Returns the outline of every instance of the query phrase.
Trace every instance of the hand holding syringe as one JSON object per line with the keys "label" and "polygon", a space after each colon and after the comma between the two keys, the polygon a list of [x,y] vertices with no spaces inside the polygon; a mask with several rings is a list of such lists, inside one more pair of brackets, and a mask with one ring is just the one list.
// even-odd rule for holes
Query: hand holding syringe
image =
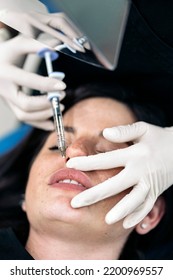
{"label": "hand holding syringe", "polygon": [[[61,96],[61,94],[57,92],[49,92],[48,94],[48,98],[50,101],[52,106],[54,119],[55,130],[57,134],[57,138],[58,146],[60,152],[63,158],[64,156],[65,158],[66,150],[66,144],[65,139],[64,128],[62,118],[62,114],[60,108],[60,102],[59,100]],[[56,78],[63,79],[65,75],[63,72],[53,72],[52,61],[57,59],[58,57],[58,53],[49,49],[42,49],[38,54],[40,57],[44,57],[45,59],[48,76],[51,77]]]}

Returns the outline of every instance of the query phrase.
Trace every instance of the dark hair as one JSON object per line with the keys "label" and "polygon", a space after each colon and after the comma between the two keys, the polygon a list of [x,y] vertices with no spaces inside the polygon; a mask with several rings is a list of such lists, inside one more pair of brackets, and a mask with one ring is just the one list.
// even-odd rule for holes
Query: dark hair
{"label": "dark hair", "polygon": [[0,228],[8,227],[12,227],[16,231],[17,235],[20,235],[20,239],[24,242],[28,233],[29,226],[26,214],[22,211],[21,206],[22,201],[24,197],[25,188],[28,177],[30,167],[33,160],[38,153],[45,141],[49,133],[38,129],[32,129],[19,143],[13,150],[11,150],[0,158]]}
{"label": "dark hair", "polygon": [[[25,190],[25,187],[27,182],[30,166],[35,157],[43,145],[49,134],[49,132],[44,131],[34,128],[19,144],[16,148],[0,158],[0,227],[7,227],[11,226],[22,239],[21,234],[24,233],[23,240],[25,240],[28,233],[28,224],[25,213],[21,209],[20,203]],[[125,103],[133,112],[138,120],[154,124],[160,126],[165,126],[166,120],[163,112],[152,104],[143,103],[128,89],[123,87],[116,83],[107,83],[98,82],[81,86],[75,90],[68,90],[66,97],[62,102],[65,106],[65,112],[75,104],[81,100],[91,97],[110,97]],[[141,250],[150,248],[145,245],[145,249],[141,240],[145,240],[145,243],[157,245],[165,234],[162,228],[167,224],[168,216],[170,215],[165,215],[164,223],[162,222],[163,226],[159,225],[159,230],[155,229],[158,238],[157,242],[155,236],[151,232],[149,243],[147,238],[139,238],[133,232],[122,254],[123,259],[129,258],[129,253],[133,250],[126,249],[135,241],[135,246]],[[171,213],[169,208],[167,212]],[[168,202],[168,208],[170,207]]]}
{"label": "dark hair", "polygon": [[149,103],[141,99],[140,94],[136,95],[130,88],[123,86],[116,82],[102,82],[98,82],[82,85],[75,90],[71,89],[68,90],[66,97],[62,102],[65,106],[65,112],[71,107],[78,102],[84,99],[91,97],[109,97],[117,100],[127,105],[134,114],[138,121],[143,121],[163,127],[166,126],[166,121],[167,123],[166,117],[159,107],[154,105],[153,103]]}

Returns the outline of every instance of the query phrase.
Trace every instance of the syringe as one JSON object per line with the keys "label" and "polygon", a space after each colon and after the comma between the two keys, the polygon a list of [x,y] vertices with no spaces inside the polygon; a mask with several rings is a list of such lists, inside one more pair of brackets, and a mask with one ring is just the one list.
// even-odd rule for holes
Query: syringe
{"label": "syringe", "polygon": [[[51,103],[53,111],[54,122],[55,130],[57,134],[57,142],[58,148],[63,158],[64,157],[66,156],[66,143],[65,138],[64,127],[62,118],[62,114],[60,108],[60,101],[59,101],[61,94],[57,92],[49,92],[48,94],[48,98]],[[63,79],[65,75],[64,74],[63,72],[53,72],[52,61],[58,58],[58,53],[49,49],[43,49],[37,54],[41,57],[44,57],[45,59],[46,66],[48,75],[50,77],[56,78]]]}

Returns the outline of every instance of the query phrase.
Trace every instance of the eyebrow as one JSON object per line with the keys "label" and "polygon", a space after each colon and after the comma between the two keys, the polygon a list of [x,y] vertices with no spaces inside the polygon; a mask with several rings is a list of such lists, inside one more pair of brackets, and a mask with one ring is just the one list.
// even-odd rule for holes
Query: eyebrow
{"label": "eyebrow", "polygon": [[[64,126],[64,128],[65,132],[66,132],[70,133],[75,134],[76,130],[74,127],[68,126]],[[134,144],[133,143],[132,141],[127,141],[129,142],[123,142],[128,145],[126,146],[130,146]],[[103,136],[103,132],[102,130],[99,134],[99,136],[105,138]]]}
{"label": "eyebrow", "polygon": [[[76,133],[76,129],[74,127],[68,126],[64,126],[65,133],[66,132],[74,134]],[[103,137],[103,131],[100,131],[99,136],[102,137]]]}
{"label": "eyebrow", "polygon": [[75,134],[76,131],[74,127],[66,126],[64,126],[64,128],[65,132],[69,132],[70,133]]}

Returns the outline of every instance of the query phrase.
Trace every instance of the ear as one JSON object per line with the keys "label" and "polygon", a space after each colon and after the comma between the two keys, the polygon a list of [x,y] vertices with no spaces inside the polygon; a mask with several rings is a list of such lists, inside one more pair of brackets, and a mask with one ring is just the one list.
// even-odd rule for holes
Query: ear
{"label": "ear", "polygon": [[142,235],[147,233],[156,227],[159,223],[163,216],[165,212],[165,207],[166,207],[164,198],[161,195],[156,201],[152,209],[148,214],[135,228],[137,233]]}

